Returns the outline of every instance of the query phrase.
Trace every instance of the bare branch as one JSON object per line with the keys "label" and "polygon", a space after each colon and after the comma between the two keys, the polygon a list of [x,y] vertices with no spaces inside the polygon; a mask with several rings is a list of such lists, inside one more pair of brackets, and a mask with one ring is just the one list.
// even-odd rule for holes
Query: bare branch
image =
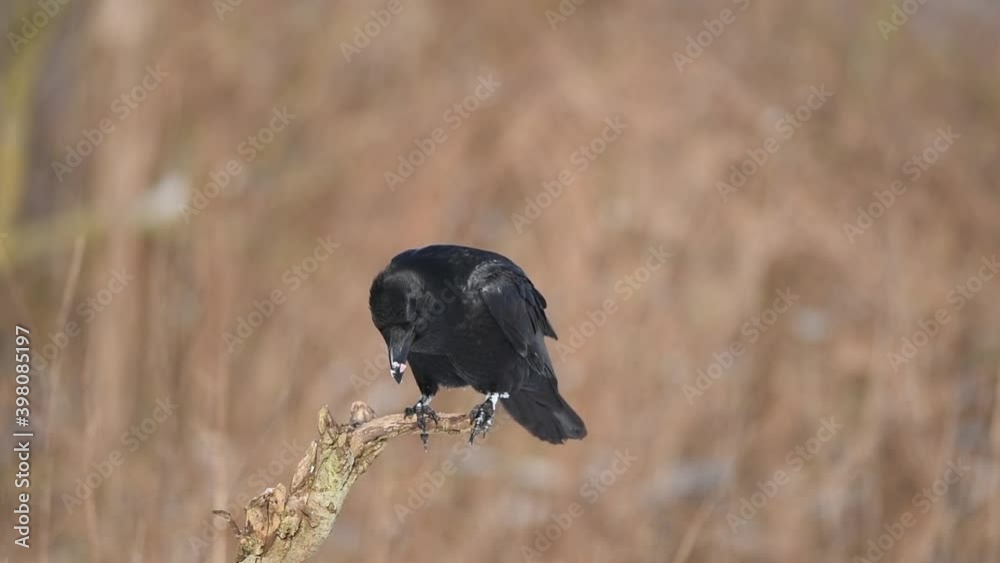
{"label": "bare branch", "polygon": [[[299,462],[288,491],[283,483],[267,489],[250,501],[246,508],[246,523],[242,530],[228,517],[239,540],[238,563],[298,563],[307,560],[327,538],[349,492],[357,478],[365,472],[391,438],[420,433],[416,419],[397,414],[374,418],[374,413],[365,403],[355,402],[351,409],[351,424],[340,425],[334,422],[326,405],[320,409],[318,419],[319,437],[311,443],[303,459]],[[468,414],[445,414],[427,428],[430,434],[456,434],[472,430]]]}

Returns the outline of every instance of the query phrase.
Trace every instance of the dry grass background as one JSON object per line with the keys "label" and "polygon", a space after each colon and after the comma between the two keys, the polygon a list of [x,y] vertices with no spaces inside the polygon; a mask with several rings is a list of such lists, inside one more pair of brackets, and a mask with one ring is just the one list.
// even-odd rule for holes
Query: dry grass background
{"label": "dry grass background", "polygon": [[[364,370],[385,354],[366,309],[369,281],[394,253],[441,240],[495,249],[520,262],[548,298],[550,317],[565,342],[607,298],[618,310],[570,355],[554,354],[564,393],[588,421],[587,440],[551,448],[505,422],[474,452],[454,438],[436,437],[425,455],[417,439],[395,442],[356,487],[317,561],[517,561],[574,501],[584,510],[535,561],[851,561],[907,510],[916,520],[881,561],[984,562],[1000,559],[1000,277],[990,281],[958,312],[947,296],[1000,247],[1000,74],[1000,11],[993,2],[927,0],[907,24],[884,40],[876,22],[892,14],[891,2],[809,3],[753,0],[742,13],[734,2],[585,2],[553,31],[544,15],[557,1],[462,4],[403,0],[403,10],[348,64],[340,49],[385,3],[244,2],[220,18],[209,0],[71,2],[24,47],[0,49],[0,232],[5,232],[0,365],[11,366],[14,323],[27,324],[35,336],[32,550],[12,547],[12,530],[3,526],[3,551],[15,561],[228,561],[235,542],[211,514],[288,477],[314,431],[316,410],[325,402],[345,418],[351,400],[364,399],[380,413],[398,412],[418,396],[410,377],[397,387],[380,366],[368,380]],[[722,199],[715,185],[771,134],[780,116],[806,102],[812,85],[835,93],[737,193]],[[518,231],[512,219],[612,117],[629,124],[623,135],[536,218]],[[202,212],[187,218],[177,212],[269,120],[272,109],[285,107],[297,117]],[[910,187],[866,233],[849,243],[842,226],[898,178]],[[394,193],[382,176],[437,126],[449,137]],[[950,322],[896,372],[886,356],[940,307],[950,311]],[[727,6],[738,15],[701,55],[679,73],[671,56]],[[106,117],[117,128],[60,183],[51,165]],[[740,329],[786,286],[802,298],[753,344]],[[222,338],[277,288],[288,296],[234,354]],[[793,477],[735,534],[726,518],[780,469]],[[747,350],[704,394],[688,402],[684,388],[735,340]],[[931,145],[940,126],[962,135],[916,182],[909,182],[902,163]],[[491,73],[502,85],[454,131],[442,114]],[[149,64],[169,74],[124,120],[111,102],[139,84]],[[673,256],[627,299],[615,286],[660,245]],[[972,467],[924,513],[915,497],[959,458]],[[132,452],[121,438],[168,397],[178,408]],[[341,245],[294,289],[282,275],[311,255],[319,236]],[[830,416],[844,427],[796,472],[785,454],[809,443]],[[595,501],[582,487],[626,451],[637,458]],[[77,305],[101,294],[116,269],[135,277],[101,312],[89,317]],[[117,449],[125,461],[78,505],[65,501]],[[83,328],[43,370],[37,358],[60,328],[75,320]],[[4,4],[0,18],[13,33],[39,6],[25,1]],[[442,411],[469,410],[476,396],[452,390],[434,403]],[[396,515],[420,486],[433,492],[403,521]],[[7,431],[0,463],[7,477],[14,468]],[[13,503],[11,480],[3,477],[4,522]],[[1,403],[8,427],[13,382],[6,382]],[[456,474],[432,484],[450,459]]]}

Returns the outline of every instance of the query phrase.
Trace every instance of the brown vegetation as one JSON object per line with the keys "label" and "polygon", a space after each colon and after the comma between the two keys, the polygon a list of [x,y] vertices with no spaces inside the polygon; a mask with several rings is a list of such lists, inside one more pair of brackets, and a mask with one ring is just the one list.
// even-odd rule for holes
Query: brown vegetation
{"label": "brown vegetation", "polygon": [[[913,519],[879,561],[990,561],[1000,552],[1000,276],[968,283],[1000,249],[1000,63],[998,7],[986,1],[926,2],[895,31],[880,31],[878,20],[893,18],[893,2],[699,2],[584,2],[552,29],[549,2],[403,3],[377,35],[347,62],[342,45],[391,3],[249,2],[217,14],[225,0],[69,2],[28,42],[0,49],[0,231],[3,235],[0,370],[9,372],[14,323],[29,326],[34,335],[32,557],[43,562],[232,562],[238,545],[215,509],[235,511],[267,486],[290,481],[324,403],[342,420],[354,400],[364,400],[380,415],[400,412],[418,397],[411,377],[398,386],[387,376],[384,345],[367,315],[370,278],[399,250],[441,241],[493,248],[521,264],[546,296],[560,345],[551,347],[564,394],[588,423],[588,439],[558,447],[537,442],[505,416],[475,449],[458,436],[432,435],[428,454],[417,437],[395,439],[354,488],[316,561],[687,561],[852,561],[910,512]],[[718,36],[679,71],[674,59],[726,9],[733,10]],[[778,149],[735,192],[719,185],[775,137]],[[592,162],[573,155],[617,118],[628,126]],[[435,151],[391,190],[384,175],[429,139]],[[39,8],[36,1],[14,1],[0,18],[14,34]],[[440,412],[466,412],[479,399],[469,391],[448,391],[434,401]],[[890,194],[893,202],[860,234],[843,226]],[[68,170],[52,166],[90,135],[98,146]],[[910,355],[904,344],[941,311],[948,319]],[[780,123],[811,98],[815,107],[787,139]],[[4,525],[0,555],[25,560]],[[971,467],[940,493],[950,462]],[[482,98],[465,117],[452,108],[478,90]],[[12,476],[15,462],[3,437],[0,471]],[[0,492],[6,523],[13,491],[7,479]],[[14,406],[7,387],[0,394],[5,425]],[[938,141],[934,164],[911,163]],[[795,295],[790,304],[775,303],[780,289]],[[820,104],[813,88],[834,92]]]}

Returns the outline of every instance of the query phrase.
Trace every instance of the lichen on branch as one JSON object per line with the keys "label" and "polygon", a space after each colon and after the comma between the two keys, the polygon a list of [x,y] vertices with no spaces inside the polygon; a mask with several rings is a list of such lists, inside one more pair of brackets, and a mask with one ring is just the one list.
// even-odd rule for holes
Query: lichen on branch
{"label": "lichen on branch", "polygon": [[[239,541],[237,563],[296,563],[305,561],[318,550],[323,541],[327,538],[352,486],[378,456],[388,441],[396,437],[420,433],[416,419],[397,414],[375,418],[373,410],[362,402],[355,402],[351,408],[351,421],[346,424],[337,424],[332,418],[328,407],[324,405],[319,412],[317,425],[318,437],[310,445],[296,469],[289,488],[282,484],[267,488],[247,504],[244,527],[239,527],[227,511],[213,511],[228,520]],[[432,434],[456,434],[472,430],[468,414],[444,414],[426,430]]]}

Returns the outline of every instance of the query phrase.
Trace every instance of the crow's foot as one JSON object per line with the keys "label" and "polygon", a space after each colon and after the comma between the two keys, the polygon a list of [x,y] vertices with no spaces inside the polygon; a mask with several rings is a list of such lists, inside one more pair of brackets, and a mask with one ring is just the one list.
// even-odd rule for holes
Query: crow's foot
{"label": "crow's foot", "polygon": [[486,395],[486,400],[471,411],[470,416],[473,426],[468,444],[472,444],[477,435],[484,436],[491,428],[495,412],[498,399],[510,397],[508,393],[491,393]]}
{"label": "crow's foot", "polygon": [[420,435],[425,451],[428,449],[428,439],[429,435],[427,431],[427,419],[433,420],[435,424],[439,422],[439,418],[436,412],[430,406],[431,396],[422,395],[419,401],[411,407],[407,407],[404,411],[404,417],[416,416],[418,427],[421,431]]}

